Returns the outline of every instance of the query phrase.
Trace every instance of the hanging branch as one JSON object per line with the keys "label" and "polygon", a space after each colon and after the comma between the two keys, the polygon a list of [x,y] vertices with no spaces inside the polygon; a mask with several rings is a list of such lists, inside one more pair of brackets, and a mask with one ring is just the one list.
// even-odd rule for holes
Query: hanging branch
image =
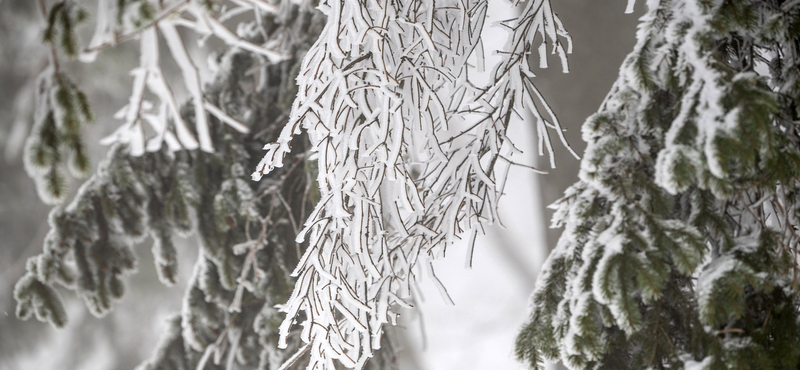
{"label": "hanging branch", "polygon": [[[282,347],[302,312],[302,340],[310,345],[308,370],[319,366],[332,369],[335,360],[347,367],[360,369],[380,346],[385,323],[396,324],[398,307],[411,307],[413,285],[420,273],[430,277],[447,302],[453,303],[432,268],[431,261],[444,255],[446,248],[468,232],[498,220],[496,206],[503,186],[498,186],[494,166],[510,146],[506,131],[511,115],[524,106],[516,103],[532,95],[543,101],[536,90],[522,81],[527,69],[527,52],[537,34],[555,43],[555,52],[563,56],[570,51],[560,41],[569,38],[546,0],[532,1],[520,18],[508,22],[512,30],[503,59],[490,86],[479,88],[469,79],[468,59],[477,57],[481,65],[482,52],[476,53],[486,16],[487,1],[410,1],[324,2],[319,6],[328,16],[328,22],[319,39],[306,56],[298,77],[299,92],[288,122],[277,142],[265,145],[266,153],[252,177],[257,180],[284,164],[294,136],[306,130],[318,163],[318,182],[321,197],[296,239],[309,245],[293,274],[298,280],[290,299],[280,309],[287,314],[280,328]],[[548,138],[547,123],[538,114],[541,137]],[[557,126],[555,115],[546,107]]]}

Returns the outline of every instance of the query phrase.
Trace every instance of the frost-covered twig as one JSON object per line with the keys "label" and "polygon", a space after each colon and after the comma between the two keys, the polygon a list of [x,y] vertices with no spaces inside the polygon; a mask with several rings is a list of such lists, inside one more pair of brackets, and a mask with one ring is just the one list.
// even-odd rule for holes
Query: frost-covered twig
{"label": "frost-covered twig", "polygon": [[[160,149],[162,142],[166,141],[171,149],[200,149],[207,152],[214,151],[213,141],[209,134],[207,113],[210,113],[237,131],[246,133],[249,129],[234,117],[206,101],[202,94],[203,82],[195,58],[191,56],[181,36],[177,31],[178,26],[194,30],[201,40],[214,35],[232,47],[242,48],[262,57],[268,62],[276,62],[288,57],[276,48],[281,48],[281,40],[264,40],[264,45],[258,45],[246,40],[251,34],[238,34],[230,30],[223,22],[230,15],[230,11],[215,10],[216,6],[209,6],[189,0],[177,0],[158,3],[160,8],[158,15],[151,14],[153,10],[140,10],[143,18],[115,24],[113,14],[119,15],[124,9],[110,5],[110,0],[98,1],[96,29],[91,42],[82,52],[81,59],[88,62],[93,61],[98,53],[106,48],[131,39],[140,38],[141,65],[132,72],[134,76],[134,86],[130,102],[118,114],[126,121],[115,133],[105,139],[103,143],[123,142],[132,145],[132,155],[140,155],[147,151],[155,151]],[[159,51],[159,35],[164,40],[174,60],[182,72],[183,81],[194,105],[194,130],[190,129],[179,113],[179,104],[162,71]],[[260,18],[265,11],[276,12],[278,7],[259,1],[236,1],[237,14],[248,13]],[[156,130],[155,135],[148,138],[143,123],[148,122]],[[155,105],[145,98],[147,92],[159,99],[159,104]],[[170,120],[174,123],[175,135],[171,132],[167,124]],[[146,2],[139,6],[148,9],[154,6]],[[143,26],[136,26],[136,22],[148,22]],[[246,31],[241,27],[239,33]]]}
{"label": "frost-covered twig", "polygon": [[[476,58],[482,64],[482,51],[478,52],[488,4],[485,0],[415,1],[323,1],[319,7],[330,17],[320,38],[307,54],[298,78],[299,92],[288,123],[277,142],[265,145],[266,153],[252,177],[257,180],[279,166],[291,148],[292,137],[306,129],[318,159],[320,200],[298,236],[298,242],[309,242],[306,252],[293,274],[299,278],[290,300],[280,308],[288,314],[281,327],[282,346],[301,311],[304,315],[301,338],[310,345],[309,370],[319,366],[331,370],[335,359],[350,368],[361,368],[379,346],[384,324],[397,322],[396,306],[411,307],[412,286],[418,274],[427,274],[436,284],[445,299],[449,300],[446,290],[433,273],[431,262],[468,231],[497,220],[496,206],[500,192],[494,169],[507,147],[506,131],[511,117],[523,108],[536,108],[531,99],[544,101],[529,81],[528,55],[537,34],[560,55],[566,72],[565,56],[570,50],[561,43],[570,39],[546,0],[531,1],[520,18],[507,22],[512,31],[501,61],[489,86],[479,87],[469,77],[469,60]],[[542,139],[548,138],[547,126],[562,130],[548,106],[553,125],[537,114]]]}

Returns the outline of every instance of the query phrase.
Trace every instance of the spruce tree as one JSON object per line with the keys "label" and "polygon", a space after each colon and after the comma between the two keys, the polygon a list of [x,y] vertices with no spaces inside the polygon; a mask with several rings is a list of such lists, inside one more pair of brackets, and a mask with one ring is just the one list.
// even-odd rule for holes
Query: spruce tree
{"label": "spruce tree", "polygon": [[543,269],[532,297],[531,317],[517,338],[517,357],[537,368],[546,360],[562,360],[570,369],[795,369],[800,367],[800,323],[798,319],[797,213],[800,188],[800,140],[797,129],[800,101],[797,62],[800,39],[800,2],[777,0],[649,0],[637,33],[638,44],[625,60],[618,79],[599,111],[584,122],[582,134],[588,145],[581,163],[580,178],[554,206],[553,226],[565,229]]}

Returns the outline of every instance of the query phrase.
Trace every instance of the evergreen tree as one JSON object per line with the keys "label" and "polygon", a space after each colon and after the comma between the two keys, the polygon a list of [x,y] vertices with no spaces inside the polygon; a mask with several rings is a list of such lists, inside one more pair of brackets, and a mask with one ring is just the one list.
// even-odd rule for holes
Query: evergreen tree
{"label": "evergreen tree", "polygon": [[517,338],[517,355],[535,368],[545,360],[560,360],[573,369],[800,369],[800,336],[797,253],[798,197],[800,186],[798,51],[800,38],[800,2],[777,0],[649,0],[637,34],[638,42],[622,66],[618,80],[597,114],[589,118],[583,126],[583,139],[589,144],[581,164],[580,178],[555,205],[554,226],[565,230],[541,273],[532,300],[532,316]]}

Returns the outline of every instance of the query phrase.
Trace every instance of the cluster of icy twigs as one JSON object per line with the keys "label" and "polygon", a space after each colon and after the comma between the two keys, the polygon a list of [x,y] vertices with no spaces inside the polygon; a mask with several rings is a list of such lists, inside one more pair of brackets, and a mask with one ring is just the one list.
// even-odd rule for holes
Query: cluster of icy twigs
{"label": "cluster of icy twigs", "polygon": [[[497,219],[497,201],[503,185],[494,168],[500,163],[512,165],[506,154],[515,150],[505,135],[510,119],[526,108],[534,110],[541,148],[552,149],[547,129],[554,129],[563,138],[558,121],[532,82],[528,62],[535,36],[544,41],[538,47],[541,67],[547,67],[547,51],[559,56],[566,72],[566,55],[571,49],[569,36],[546,0],[530,1],[519,18],[503,23],[511,32],[488,86],[478,88],[469,75],[484,66],[481,31],[486,21],[487,0],[406,1],[386,0],[323,1],[319,8],[329,16],[321,37],[305,57],[298,79],[299,92],[288,123],[278,141],[265,146],[267,153],[252,176],[256,181],[280,165],[291,148],[291,140],[304,129],[308,132],[319,165],[318,180],[321,198],[296,239],[309,245],[294,274],[298,279],[290,300],[281,308],[288,314],[281,327],[282,346],[301,311],[304,315],[302,339],[310,344],[310,368],[333,368],[334,359],[351,368],[361,368],[380,345],[383,324],[397,322],[397,307],[411,307],[418,274],[424,270],[449,302],[446,291],[433,272],[431,260],[444,255],[446,247],[466,234],[470,235],[469,260],[476,232]],[[535,101],[542,102],[550,121],[537,111]]]}

